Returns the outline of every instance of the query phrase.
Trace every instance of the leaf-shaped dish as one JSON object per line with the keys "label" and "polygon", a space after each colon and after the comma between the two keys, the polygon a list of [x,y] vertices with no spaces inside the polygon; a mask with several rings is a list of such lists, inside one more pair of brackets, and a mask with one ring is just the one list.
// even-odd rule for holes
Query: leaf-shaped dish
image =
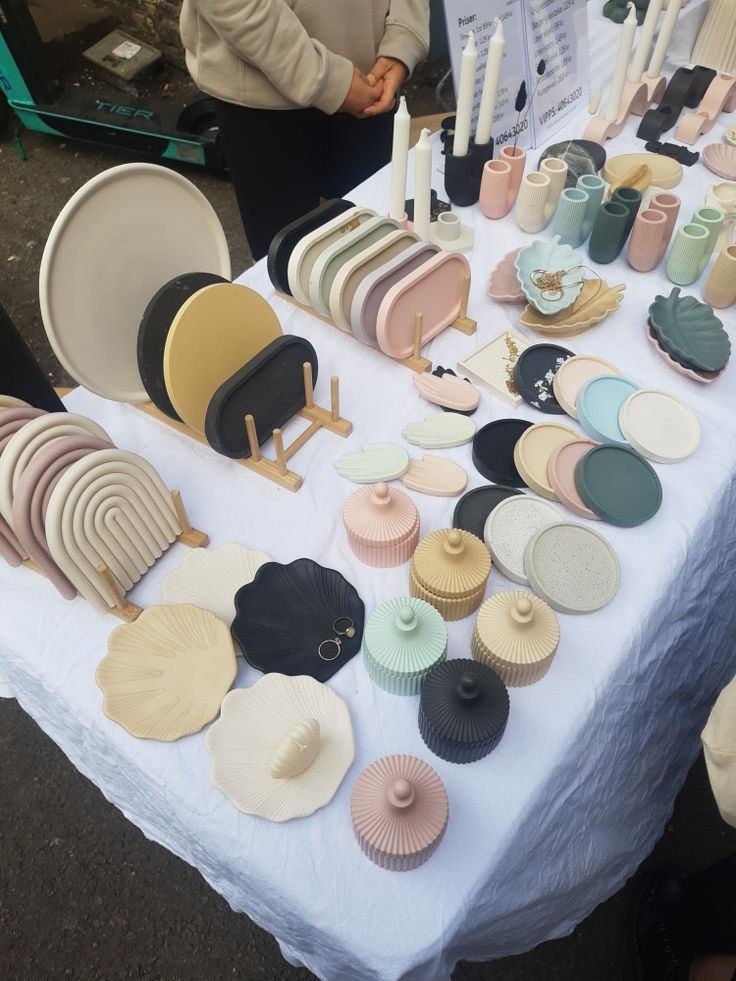
{"label": "leaf-shaped dish", "polygon": [[714,314],[710,307],[691,296],[680,296],[680,287],[674,287],[668,297],[657,295],[649,310],[649,321],[653,333],[665,351],[685,367],[704,372],[717,372],[723,369],[728,362],[731,349],[730,340],[721,322]]}
{"label": "leaf-shaped dish", "polygon": [[[365,612],[363,603],[355,589],[339,572],[323,567],[310,559],[302,558],[287,565],[271,562],[260,567],[252,583],[242,587],[235,596],[236,615],[232,627],[233,634],[249,663],[265,673],[278,672],[291,676],[308,675],[324,683],[361,649]],[[348,621],[352,622],[353,636],[347,636]]]}
{"label": "leaf-shaped dish", "polygon": [[435,244],[423,242],[417,242],[399,255],[387,262],[365,278],[357,289],[352,303],[350,321],[354,336],[363,343],[377,347],[376,331],[378,314],[382,301],[389,290],[416,269],[420,267],[441,250]]}
{"label": "leaf-shaped dish", "polygon": [[322,251],[330,246],[371,218],[375,216],[375,212],[367,208],[353,207],[302,236],[293,248],[287,267],[288,284],[293,298],[304,305],[309,305],[309,278],[313,267]]}
{"label": "leaf-shaped dish", "polygon": [[[515,261],[516,272],[522,289],[529,303],[542,314],[551,315],[570,308],[580,294],[583,286],[582,257],[568,245],[560,245],[560,236],[556,235],[549,241],[536,241],[521,249]],[[542,284],[540,274],[556,276],[556,282],[551,285]]]}
{"label": "leaf-shaped dish", "polygon": [[727,180],[736,180],[736,147],[720,143],[714,143],[706,146],[702,153],[702,160],[706,167],[714,173]]}
{"label": "leaf-shaped dish", "polygon": [[306,339],[293,335],[285,335],[275,339],[218,388],[210,401],[205,419],[205,432],[208,442],[217,452],[234,459],[248,459],[251,454],[244,421],[246,415],[253,415],[259,446],[272,438],[273,430],[284,425],[305,405],[304,363],[311,364],[313,383],[317,381],[318,363],[315,349]]}
{"label": "leaf-shaped dish", "polygon": [[322,251],[312,267],[309,279],[309,295],[310,303],[315,311],[324,316],[329,316],[329,302],[331,289],[335,278],[343,265],[393,232],[398,231],[398,223],[392,219],[375,216],[369,219]]}
{"label": "leaf-shaped dish", "polygon": [[366,277],[380,268],[419,241],[417,236],[411,231],[399,229],[388,234],[369,248],[363,250],[351,260],[344,263],[334,279],[330,293],[330,314],[336,326],[349,333],[353,333],[350,319],[353,300],[357,289]]}
{"label": "leaf-shaped dish", "polygon": [[551,316],[542,315],[531,305],[526,306],[520,317],[520,322],[526,326],[543,333],[555,334],[561,336],[579,333],[600,322],[611,313],[616,311],[622,303],[625,286],[621,283],[610,288],[603,280],[593,279],[585,279],[580,294],[571,307]]}
{"label": "leaf-shaped dish", "polygon": [[427,415],[424,420],[410,424],[404,428],[402,435],[409,443],[428,449],[448,448],[462,445],[471,441],[475,434],[477,426],[473,421],[463,414],[451,412],[438,412]]}
{"label": "leaf-shaped dish", "polygon": [[282,293],[291,295],[288,280],[288,264],[295,245],[306,235],[356,206],[346,199],[331,199],[324,202],[314,209],[283,228],[272,239],[267,258],[267,270],[273,286]]}
{"label": "leaf-shaped dish", "polygon": [[230,543],[214,549],[193,549],[179,567],[166,575],[162,583],[163,604],[170,605],[188,603],[210,611],[230,626],[235,615],[234,596],[242,586],[252,582],[259,568],[273,559],[264,552],[250,549],[235,543]]}
{"label": "leaf-shaped dish", "polygon": [[103,712],[135,737],[171,741],[199,731],[218,714],[223,698],[236,677],[236,660],[232,640],[226,624],[209,611],[185,604],[176,606],[157,606],[144,610],[136,621],[119,626],[109,635],[107,655],[98,666],[95,678],[104,695]]}
{"label": "leaf-shaped dish", "polygon": [[415,319],[417,314],[422,313],[421,346],[452,324],[460,313],[464,292],[465,280],[470,278],[470,269],[467,259],[459,253],[440,252],[390,289],[386,294],[378,312],[376,338],[382,351],[390,357],[398,359],[408,358],[412,355],[414,348]]}
{"label": "leaf-shaped dish", "polygon": [[650,343],[666,364],[679,374],[697,382],[709,384],[718,379],[726,369],[728,365],[724,366],[724,368],[717,372],[699,372],[681,365],[664,350],[655,336],[652,331],[651,326],[647,321],[646,336]]}
{"label": "leaf-shaped dish", "polygon": [[518,279],[515,263],[521,247],[506,254],[495,267],[491,274],[488,284],[488,296],[498,302],[515,304],[524,302],[525,296]]}

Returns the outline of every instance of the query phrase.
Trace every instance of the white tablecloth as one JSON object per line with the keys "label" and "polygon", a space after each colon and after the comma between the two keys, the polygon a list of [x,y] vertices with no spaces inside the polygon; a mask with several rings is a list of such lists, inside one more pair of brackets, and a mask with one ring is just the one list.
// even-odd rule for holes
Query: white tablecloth
{"label": "white tablecloth", "polygon": [[[541,684],[512,692],[508,731],[496,751],[475,765],[455,766],[433,757],[422,743],[416,727],[417,699],[394,697],[373,687],[358,656],[329,682],[349,704],[356,735],[356,760],[332,803],[310,818],[279,826],[241,814],[208,781],[209,759],[202,733],[169,745],[136,740],[103,716],[94,674],[116,620],[99,616],[81,600],[66,602],[32,571],[1,568],[0,669],[20,703],[84,774],[148,836],[195,866],[234,909],[245,912],[279,939],[284,956],[329,979],[442,981],[459,958],[490,958],[522,951],[546,939],[563,935],[624,882],[659,837],[698,745],[698,734],[719,688],[735,672],[736,400],[731,373],[711,386],[698,385],[672,373],[645,341],[646,309],[656,293],[671,289],[662,270],[641,276],[620,260],[599,270],[608,282],[628,285],[622,309],[568,345],[576,351],[601,354],[644,385],[672,390],[690,402],[703,423],[703,443],[696,456],[674,467],[656,466],[664,488],[663,508],[652,521],[633,531],[599,527],[620,555],[622,587],[613,604],[591,617],[561,616],[561,643],[553,668]],[[209,532],[214,546],[233,540],[266,551],[282,563],[304,555],[340,570],[357,586],[369,612],[380,600],[407,593],[408,567],[374,572],[351,555],[339,520],[340,505],[354,489],[331,466],[337,456],[373,440],[400,440],[401,427],[431,410],[414,392],[409,371],[275,297],[262,262],[240,279],[272,301],[285,329],[311,339],[319,354],[318,400],[327,403],[330,374],[340,374],[343,412],[356,426],[348,441],[322,432],[295,456],[292,466],[306,477],[303,489],[294,496],[137,412],[77,389],[65,400],[70,409],[93,416],[120,445],[152,460],[169,486],[181,488],[193,524]],[[349,817],[350,791],[361,769],[381,755],[400,751],[424,757],[441,774],[450,798],[450,821],[445,839],[429,864],[403,875],[380,870],[366,859],[354,840]],[[527,240],[510,218],[490,223],[472,209],[462,215],[476,226],[470,313],[480,322],[475,338],[448,331],[430,346],[433,362],[449,366],[508,325],[517,328],[514,308],[496,305],[484,295],[488,273],[499,256]],[[160,600],[160,578],[184,559],[185,547],[176,544],[134,591],[131,599],[148,606]],[[454,501],[416,496],[424,532],[450,525]],[[701,203],[712,175],[697,164],[679,187],[685,218]],[[353,200],[383,210],[388,196],[385,172],[353,193]],[[450,656],[468,656],[473,618],[450,626]],[[476,417],[479,424],[510,413],[486,393]],[[469,446],[446,452],[469,470],[471,487],[483,482],[472,467]],[[236,685],[250,685],[259,674],[243,664]],[[631,134],[616,141],[614,153],[638,147]],[[489,591],[509,588],[506,580],[494,570]],[[541,422],[542,416],[524,405],[516,415]],[[736,316],[732,310],[722,312],[733,339]],[[287,438],[304,425],[298,421],[287,428]]]}

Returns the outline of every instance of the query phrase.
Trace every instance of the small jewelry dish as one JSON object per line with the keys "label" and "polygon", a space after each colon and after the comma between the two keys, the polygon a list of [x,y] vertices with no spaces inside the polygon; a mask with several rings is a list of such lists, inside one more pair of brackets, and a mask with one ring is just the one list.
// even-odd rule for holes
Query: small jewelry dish
{"label": "small jewelry dish", "polygon": [[423,865],[436,850],[446,830],[449,814],[448,798],[442,781],[435,771],[420,759],[406,755],[392,755],[376,760],[362,772],[353,789],[350,808],[354,831],[361,848],[369,859],[382,868],[394,871],[408,871]]}
{"label": "small jewelry dish", "polygon": [[507,329],[457,363],[458,371],[511,407],[515,407],[522,401],[521,396],[517,390],[514,378],[514,367],[521,353],[529,347],[529,343],[519,335]]}
{"label": "small jewelry dish", "polygon": [[448,638],[447,627],[440,613],[428,603],[413,597],[390,599],[376,607],[366,622],[363,644],[364,663],[371,680],[379,687],[395,695],[417,695],[426,676],[435,665],[446,659]]}
{"label": "small jewelry dish", "polygon": [[190,604],[209,611],[230,626],[235,616],[234,596],[243,585],[252,582],[258,570],[271,559],[265,552],[249,549],[234,542],[214,549],[193,549],[179,567],[166,575],[162,582],[163,603],[167,605]]}
{"label": "small jewelry dish", "polygon": [[442,529],[431,533],[419,542],[410,565],[410,594],[431,604],[448,621],[464,619],[477,609],[483,599],[491,569],[491,556],[481,540],[461,529]]}
{"label": "small jewelry dish", "polygon": [[394,567],[402,564],[410,559],[419,540],[420,526],[419,512],[409,496],[383,482],[357,489],[347,500],[343,506],[342,517],[350,547],[358,559],[367,565],[380,568]]}
{"label": "small jewelry dish", "polygon": [[309,816],[332,800],[354,758],[353,730],[347,705],[332,689],[308,677],[287,677],[281,674],[270,674],[260,679],[252,687],[233,690],[224,699],[220,718],[207,732],[206,743],[212,762],[210,780],[241,812],[278,822]]}
{"label": "small jewelry dish", "polygon": [[736,180],[736,146],[731,146],[720,143],[715,143],[707,145],[702,153],[702,160],[706,167],[714,173],[727,180]]}
{"label": "small jewelry dish", "polygon": [[609,444],[595,447],[582,458],[575,471],[576,486],[583,503],[603,520],[621,527],[633,527],[643,524],[655,515],[661,506],[662,490],[659,478],[649,463],[634,450],[627,446]]}
{"label": "small jewelry dish", "polygon": [[232,625],[232,632],[249,664],[265,673],[276,672],[292,676],[308,675],[323,683],[359,652],[362,640],[365,612],[363,603],[353,586],[337,571],[323,567],[310,559],[302,558],[287,565],[271,562],[260,567],[251,583],[241,587],[235,597],[236,616]]}
{"label": "small jewelry dish", "polygon": [[548,336],[567,337],[579,334],[605,319],[610,314],[618,310],[622,302],[625,287],[622,283],[611,287],[601,279],[588,278],[583,280],[581,292],[570,308],[550,316],[541,313],[530,304],[524,308],[519,319],[523,325]]}
{"label": "small jewelry dish", "polygon": [[507,689],[498,674],[485,664],[470,659],[458,658],[439,663],[428,675],[421,690],[418,721],[420,735],[432,753],[450,762],[463,764],[476,761],[488,755],[500,742],[508,721],[510,705]]}
{"label": "small jewelry dish", "polygon": [[553,608],[566,614],[587,614],[604,607],[615,597],[620,585],[620,568],[617,556],[607,541],[594,530],[575,523],[559,523],[543,529],[530,541],[525,553],[525,570],[532,589]]}
{"label": "small jewelry dish", "polygon": [[473,658],[495,670],[508,687],[528,686],[542,680],[551,666],[560,640],[560,628],[556,616],[543,600],[522,591],[506,591],[495,594],[484,602],[478,613],[472,639]]}
{"label": "small jewelry dish", "polygon": [[210,612],[188,604],[173,606],[155,606],[144,610],[136,621],[119,626],[109,635],[107,656],[100,662],[95,677],[104,697],[103,712],[110,719],[138,738],[172,741],[199,731],[217,716],[223,699],[236,677],[236,657],[227,625]]}
{"label": "small jewelry dish", "polygon": [[652,333],[660,345],[673,360],[694,371],[712,373],[721,371],[729,361],[731,350],[730,340],[720,320],[715,316],[711,307],[690,296],[680,296],[680,287],[674,287],[668,296],[657,295],[649,310],[649,324]]}
{"label": "small jewelry dish", "polygon": [[522,495],[501,501],[488,517],[484,531],[484,539],[495,565],[505,577],[522,585],[529,585],[524,566],[524,555],[529,541],[539,530],[562,520],[562,514],[553,504],[545,500],[527,495]]}
{"label": "small jewelry dish", "polygon": [[583,289],[582,258],[568,245],[560,245],[560,236],[554,236],[551,241],[536,241],[520,250],[515,261],[517,275],[523,291],[530,305],[544,315],[553,315],[571,307]]}

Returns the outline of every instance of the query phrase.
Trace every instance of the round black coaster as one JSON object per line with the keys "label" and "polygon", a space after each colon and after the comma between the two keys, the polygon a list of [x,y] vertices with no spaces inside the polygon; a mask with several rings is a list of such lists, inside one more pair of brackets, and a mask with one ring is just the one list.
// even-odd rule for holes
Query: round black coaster
{"label": "round black coaster", "polygon": [[506,728],[510,707],[508,692],[502,680],[496,672],[486,665],[471,659],[453,659],[441,663],[431,670],[422,685],[418,719],[419,731],[425,743],[434,754],[450,762],[469,763],[488,755],[498,744]]}
{"label": "round black coaster", "polygon": [[565,414],[565,410],[559,404],[554,394],[553,387],[554,376],[563,362],[574,356],[574,352],[555,344],[541,343],[529,347],[520,354],[514,366],[514,380],[518,392],[529,405],[547,414]]}
{"label": "round black coaster", "polygon": [[507,418],[493,421],[484,426],[476,432],[472,446],[472,457],[475,467],[485,478],[494,483],[511,487],[527,487],[526,483],[520,475],[514,461],[514,449],[519,437],[533,424],[527,420]]}
{"label": "round black coaster", "polygon": [[459,499],[454,510],[452,523],[454,528],[462,528],[484,541],[484,531],[487,517],[502,500],[523,493],[520,489],[495,485],[489,485],[476,488],[468,492]]}
{"label": "round black coaster", "polygon": [[149,302],[142,316],[137,337],[137,356],[138,368],[145,390],[155,406],[170,418],[181,421],[171,401],[166,388],[163,367],[164,352],[167,336],[174,318],[183,304],[194,294],[205,287],[228,281],[216,274],[193,272],[176,277],[165,284],[157,291]]}

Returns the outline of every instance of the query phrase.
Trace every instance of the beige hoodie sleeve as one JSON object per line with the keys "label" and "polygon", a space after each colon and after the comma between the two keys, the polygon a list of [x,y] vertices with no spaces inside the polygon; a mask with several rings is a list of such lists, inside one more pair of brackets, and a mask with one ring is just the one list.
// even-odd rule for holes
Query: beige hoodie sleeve
{"label": "beige hoodie sleeve", "polygon": [[[328,50],[324,45],[309,35],[295,14],[283,0],[197,0],[197,9],[223,40],[244,60],[256,66],[282,94],[299,106],[314,106],[329,114],[337,112],[347,96],[353,76],[353,65],[349,60]],[[417,0],[402,0],[403,4]]]}
{"label": "beige hoodie sleeve", "polygon": [[379,56],[395,58],[403,63],[412,75],[417,64],[427,56],[429,45],[429,0],[391,0],[389,11],[386,21],[386,30],[378,51]]}

